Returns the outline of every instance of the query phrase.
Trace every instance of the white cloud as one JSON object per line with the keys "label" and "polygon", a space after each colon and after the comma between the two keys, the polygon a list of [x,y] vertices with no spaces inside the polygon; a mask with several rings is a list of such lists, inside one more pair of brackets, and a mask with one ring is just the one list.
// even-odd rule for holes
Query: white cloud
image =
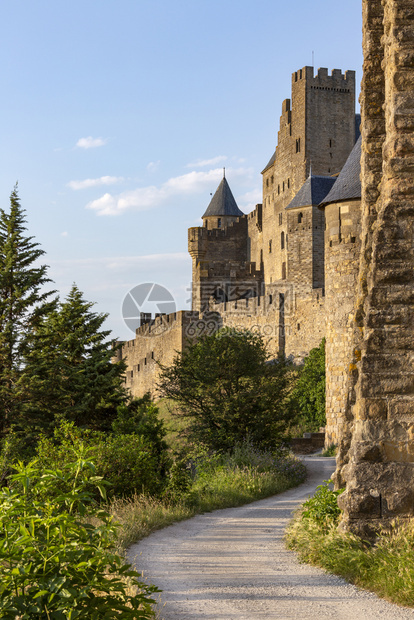
{"label": "white cloud", "polygon": [[158,168],[161,162],[159,160],[155,162],[149,162],[147,166],[147,170],[150,172],[155,172]]}
{"label": "white cloud", "polygon": [[66,231],[62,232],[61,235],[62,237],[66,237],[68,236],[68,232]]}
{"label": "white cloud", "polygon": [[[222,169],[217,168],[206,172],[194,171],[170,179],[159,187],[149,186],[128,191],[115,195],[107,193],[95,200],[88,203],[85,208],[95,210],[98,215],[118,215],[129,210],[142,211],[156,207],[175,196],[182,195],[190,195],[204,192],[208,190],[215,190],[222,177]],[[232,180],[241,179],[245,180],[252,177],[253,170],[249,168],[227,169]]]}
{"label": "white cloud", "polygon": [[85,138],[81,138],[77,141],[76,146],[80,148],[86,149],[95,148],[102,146],[103,146],[107,143],[107,139],[99,138],[94,138],[91,136]]}
{"label": "white cloud", "polygon": [[107,176],[101,176],[103,177],[92,179],[85,179],[81,181],[76,181],[78,180],[71,181],[67,184],[71,189],[75,190],[79,190],[98,186],[111,185],[123,182],[125,178],[121,177]]}
{"label": "white cloud", "polygon": [[193,167],[197,167],[195,168],[202,167],[213,166],[218,164],[227,160],[227,156],[221,155],[210,159],[202,160],[197,160],[196,162],[187,164],[187,168]]}
{"label": "white cloud", "polygon": [[245,211],[249,211],[253,210],[256,205],[262,202],[262,192],[261,188],[257,188],[250,191],[238,197],[236,201],[239,207]]}

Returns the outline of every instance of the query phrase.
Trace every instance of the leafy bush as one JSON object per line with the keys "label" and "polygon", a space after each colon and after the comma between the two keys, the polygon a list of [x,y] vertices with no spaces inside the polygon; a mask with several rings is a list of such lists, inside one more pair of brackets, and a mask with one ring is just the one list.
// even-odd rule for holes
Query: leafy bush
{"label": "leafy bush", "polygon": [[259,447],[273,448],[280,442],[280,438],[288,423],[289,412],[285,404],[288,365],[285,359],[280,358],[271,364],[266,363],[268,355],[262,336],[247,330],[227,330],[223,329],[212,335],[203,337],[178,354],[169,368],[161,366],[161,373],[158,388],[164,397],[177,403],[181,415],[189,420],[189,425],[186,429],[187,436],[197,445],[201,443],[213,450],[227,451],[247,437]]}
{"label": "leafy bush", "polygon": [[74,450],[84,443],[90,448],[98,475],[103,477],[111,484],[108,488],[108,497],[126,497],[137,493],[160,494],[165,483],[165,470],[168,458],[159,455],[158,450],[159,446],[155,446],[142,435],[126,434],[113,435],[95,432],[83,431],[75,427],[73,423],[61,422],[60,426],[55,430],[53,439],[45,436],[40,437],[37,452],[40,463],[47,468],[54,469],[67,462]]}
{"label": "leafy bush", "polygon": [[326,425],[325,406],[325,339],[323,339],[319,347],[312,349],[309,354],[305,359],[303,367],[299,371],[297,377],[293,377],[293,387],[289,396],[289,409],[296,420],[299,428],[298,432],[317,432],[321,426]]}
{"label": "leafy bush", "polygon": [[[157,590],[136,580],[138,575],[113,552],[114,537],[116,528],[107,512],[100,510],[92,496],[91,488],[98,490],[105,498],[105,490],[102,479],[95,475],[95,468],[83,446],[78,445],[79,457],[75,457],[74,451],[62,466],[54,471],[42,469],[36,460],[25,466],[20,463],[11,477],[13,488],[2,488],[0,495],[0,617],[13,620],[17,617],[23,619],[46,618],[55,620],[74,619],[97,620],[103,618],[153,618],[151,594]],[[140,591],[134,595],[127,594],[126,578]],[[91,521],[97,521],[100,525],[92,525]],[[67,490],[59,492],[62,487]]]}
{"label": "leafy bush", "polygon": [[333,490],[328,486],[332,484],[332,480],[326,480],[324,485],[319,485],[313,497],[309,498],[303,505],[302,517],[304,518],[311,519],[320,524],[324,523],[328,521],[335,524],[338,522],[340,514],[340,510],[337,503],[337,498],[345,489]]}

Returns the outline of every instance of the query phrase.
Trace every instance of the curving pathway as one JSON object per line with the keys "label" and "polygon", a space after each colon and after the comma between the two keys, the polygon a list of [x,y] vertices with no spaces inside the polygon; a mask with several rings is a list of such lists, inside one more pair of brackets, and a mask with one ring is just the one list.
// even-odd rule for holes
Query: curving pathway
{"label": "curving pathway", "polygon": [[283,541],[284,531],[294,509],[308,497],[322,481],[330,477],[335,467],[334,459],[314,456],[304,458],[309,472],[308,480],[301,486],[276,496],[241,507],[221,510],[198,516],[154,533],[129,549],[128,558],[150,583],[154,583],[164,591],[160,596],[160,615],[163,620],[257,620],[295,619],[318,620],[397,620],[414,619],[414,611],[387,603],[374,595],[348,584],[342,579],[305,564],[300,564],[293,552],[286,550]]}

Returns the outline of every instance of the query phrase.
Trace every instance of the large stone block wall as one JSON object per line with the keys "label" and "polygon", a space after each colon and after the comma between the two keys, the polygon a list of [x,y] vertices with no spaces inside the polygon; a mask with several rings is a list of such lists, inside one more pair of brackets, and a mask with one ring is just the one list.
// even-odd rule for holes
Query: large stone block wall
{"label": "large stone block wall", "polygon": [[359,258],[361,245],[360,238],[360,222],[361,200],[351,200],[326,206],[325,211],[326,230],[325,235],[325,294],[326,320],[326,442],[327,447],[334,445],[349,448],[351,421],[349,417],[350,403],[353,381],[354,365],[349,363],[352,357],[353,349],[355,291],[358,285]]}
{"label": "large stone block wall", "polygon": [[356,323],[361,335],[356,341],[359,360],[357,364],[356,402],[353,408],[352,437],[346,465],[342,465],[342,473],[347,485],[340,503],[344,511],[344,527],[365,535],[371,534],[379,524],[387,524],[396,518],[412,518],[414,514],[414,363],[414,257],[413,246],[414,224],[414,76],[413,53],[414,31],[414,8],[412,0],[363,0],[364,29],[364,73],[361,96],[363,137],[362,214],[362,245],[360,275],[361,281],[356,309]]}

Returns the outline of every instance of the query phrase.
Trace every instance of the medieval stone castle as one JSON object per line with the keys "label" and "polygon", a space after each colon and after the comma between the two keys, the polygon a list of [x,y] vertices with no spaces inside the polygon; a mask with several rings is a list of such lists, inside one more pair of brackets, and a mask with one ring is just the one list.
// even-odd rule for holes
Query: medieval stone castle
{"label": "medieval stone castle", "polygon": [[349,353],[349,316],[354,302],[360,240],[360,204],[361,200],[359,118],[355,113],[355,73],[320,69],[315,76],[313,67],[305,67],[292,75],[292,97],[283,102],[276,150],[263,170],[263,202],[245,216],[237,206],[225,175],[202,217],[204,226],[189,229],[188,244],[192,260],[192,311],[154,317],[143,315],[134,340],[124,343],[121,353],[128,365],[127,384],[133,394],[139,396],[148,391],[155,394],[159,369],[157,363],[168,364],[190,339],[222,327],[253,329],[262,333],[272,357],[282,353],[299,361],[326,336],[328,353],[335,348],[328,387],[328,443],[338,443],[342,421],[339,415],[346,397],[347,386],[342,372]]}
{"label": "medieval stone castle", "polygon": [[224,177],[203,217],[203,227],[189,229],[189,251],[193,259],[192,310],[143,320],[133,340],[124,343],[120,353],[128,365],[127,384],[135,396],[156,388],[157,360],[168,365],[189,339],[224,326],[257,329],[266,338],[271,356],[280,352],[299,360],[326,336],[327,413],[326,442],[338,444],[336,484],[347,488],[340,498],[344,527],[368,536],[379,526],[414,516],[414,54],[414,0],[362,0],[364,61],[361,94],[361,120],[355,116],[355,73],[328,70],[305,67],[292,75],[292,98],[283,102],[276,150],[263,170],[263,202],[247,215],[241,214]]}

